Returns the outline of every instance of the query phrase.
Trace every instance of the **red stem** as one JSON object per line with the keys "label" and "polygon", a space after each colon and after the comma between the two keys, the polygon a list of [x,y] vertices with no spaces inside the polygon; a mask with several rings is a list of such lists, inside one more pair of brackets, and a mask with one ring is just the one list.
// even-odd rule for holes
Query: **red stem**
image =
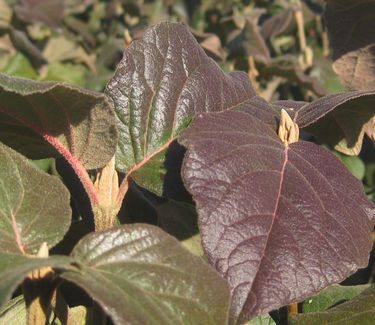
{"label": "red stem", "polygon": [[2,107],[0,107],[0,112],[4,113],[10,116],[26,126],[33,130],[54,147],[69,163],[80,180],[84,187],[89,197],[90,201],[92,205],[98,204],[99,200],[98,195],[90,178],[86,170],[78,159],[72,155],[70,151],[64,147],[62,143],[54,136],[48,132],[48,131],[29,121],[24,118],[16,113]]}

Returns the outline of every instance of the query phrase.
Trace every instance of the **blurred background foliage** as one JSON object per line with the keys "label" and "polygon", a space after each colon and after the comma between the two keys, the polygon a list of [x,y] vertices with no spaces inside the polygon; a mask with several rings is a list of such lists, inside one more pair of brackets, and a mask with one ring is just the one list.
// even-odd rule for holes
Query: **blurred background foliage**
{"label": "blurred background foliage", "polygon": [[[103,91],[123,53],[133,40],[140,38],[147,27],[165,20],[182,22],[189,26],[197,40],[207,53],[225,71],[242,70],[247,73],[259,95],[271,102],[278,100],[312,101],[322,96],[347,91],[332,68],[332,53],[323,15],[324,0],[111,0],[0,0],[0,72],[40,80],[52,80],[71,83],[97,91]],[[374,142],[366,137],[359,156],[347,156],[321,143],[333,152],[363,185],[368,197],[375,201],[375,159]],[[375,254],[372,254],[369,267],[358,272],[346,280],[344,284],[355,285],[373,282]],[[134,202],[142,206],[145,216],[141,221],[148,220],[151,210],[144,200],[139,203],[138,188],[133,188],[127,200],[127,210],[131,210]],[[52,160],[35,161],[39,167],[53,174],[57,173]],[[171,202],[158,207],[157,214],[168,215]],[[162,226],[166,229],[175,227],[176,221],[166,218]],[[302,137],[312,140],[309,134],[302,132]],[[181,215],[190,211],[184,205]],[[268,317],[262,324],[273,321]],[[131,223],[133,217],[126,212]],[[180,229],[182,233],[189,225]],[[248,324],[258,324],[257,320]]]}
{"label": "blurred background foliage", "polygon": [[[107,1],[93,0],[0,0],[0,72],[40,80],[53,80],[72,83],[93,90],[102,91],[122,56],[123,50],[142,34],[147,27],[165,20],[183,22],[188,25],[198,41],[205,50],[225,71],[242,70],[247,72],[260,96],[269,101],[287,99],[310,101],[325,95],[346,91],[332,67],[331,54],[328,36],[323,18],[324,4],[323,0],[163,0],[111,0]],[[335,153],[355,176],[363,182],[366,192],[371,199],[375,200],[375,157],[372,143],[367,139],[359,157],[346,156],[340,153]]]}

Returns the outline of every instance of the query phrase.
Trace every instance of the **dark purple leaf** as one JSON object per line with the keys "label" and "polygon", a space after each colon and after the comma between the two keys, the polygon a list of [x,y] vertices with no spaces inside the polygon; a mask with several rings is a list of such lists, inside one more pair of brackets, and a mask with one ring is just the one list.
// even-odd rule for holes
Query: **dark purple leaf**
{"label": "dark purple leaf", "polygon": [[260,74],[264,77],[268,77],[279,76],[287,79],[289,84],[294,84],[298,85],[303,91],[310,90],[318,96],[322,96],[326,95],[326,91],[320,84],[317,78],[305,74],[293,57],[285,56],[280,59],[274,59],[267,65],[263,67],[260,67]]}
{"label": "dark purple leaf", "polygon": [[227,46],[230,52],[230,56],[236,57],[241,56],[247,57],[252,56],[258,61],[260,61],[267,64],[270,60],[270,54],[267,46],[260,32],[259,26],[257,24],[257,19],[253,19],[247,18],[244,25],[243,29],[237,34],[233,34],[228,41]]}
{"label": "dark purple leaf", "polygon": [[28,23],[43,23],[51,27],[55,27],[59,26],[61,22],[64,15],[64,0],[23,0],[21,5],[15,6],[15,11],[18,17],[22,20]]}
{"label": "dark purple leaf", "polygon": [[141,39],[135,41],[127,48],[114,76],[107,85],[106,94],[113,100],[117,116],[117,123],[120,135],[116,157],[116,168],[122,172],[133,173],[132,177],[142,186],[158,194],[163,194],[163,181],[166,170],[164,164],[166,151],[169,146],[189,123],[196,112],[219,111],[245,105],[255,94],[248,79],[247,74],[240,72],[225,74],[212,59],[208,57],[185,25],[172,23],[161,23],[147,30]]}
{"label": "dark purple leaf", "polygon": [[266,20],[265,20],[261,26],[261,33],[264,39],[269,39],[269,38],[277,36],[281,34],[287,30],[291,25],[295,25],[293,18],[293,10],[291,9],[285,9],[277,14],[272,16]]}
{"label": "dark purple leaf", "polygon": [[232,316],[243,322],[257,315],[296,301],[300,301],[327,286],[341,281],[359,268],[367,265],[372,243],[369,236],[375,221],[375,206],[364,195],[362,186],[330,152],[314,144],[302,141],[285,146],[276,135],[275,131],[250,114],[240,111],[228,111],[214,114],[200,114],[180,139],[188,148],[183,167],[183,180],[197,205],[201,235],[204,249],[211,263],[229,282],[233,297],[232,306]]}
{"label": "dark purple leaf", "polygon": [[347,87],[352,90],[370,90],[375,88],[375,32],[375,2],[372,0],[329,0],[326,8],[325,17],[330,39],[330,43],[333,49],[333,68]]}

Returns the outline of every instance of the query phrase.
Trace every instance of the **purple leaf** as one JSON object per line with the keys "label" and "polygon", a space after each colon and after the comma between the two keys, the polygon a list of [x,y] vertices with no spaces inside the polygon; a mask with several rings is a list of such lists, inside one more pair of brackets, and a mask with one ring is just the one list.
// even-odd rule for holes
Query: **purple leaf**
{"label": "purple leaf", "polygon": [[332,0],[326,1],[325,18],[329,35],[331,47],[333,48],[333,69],[340,77],[345,86],[352,90],[370,90],[375,88],[375,34],[373,31],[375,28],[375,2],[372,0]]}
{"label": "purple leaf", "polygon": [[242,111],[227,111],[219,113],[199,115],[181,137],[180,142],[188,147],[183,166],[183,177],[186,187],[192,194],[197,206],[203,246],[211,264],[228,280],[233,297],[232,306],[232,316],[243,322],[257,315],[296,301],[300,301],[327,286],[341,281],[358,269],[367,265],[372,244],[370,237],[375,217],[375,206],[365,196],[361,185],[330,152],[314,144],[302,141],[286,146],[279,140],[274,130],[252,115]]}
{"label": "purple leaf", "polygon": [[18,17],[22,20],[28,23],[43,23],[50,27],[58,27],[61,23],[64,16],[64,0],[23,0],[21,5],[15,5],[15,11]]}

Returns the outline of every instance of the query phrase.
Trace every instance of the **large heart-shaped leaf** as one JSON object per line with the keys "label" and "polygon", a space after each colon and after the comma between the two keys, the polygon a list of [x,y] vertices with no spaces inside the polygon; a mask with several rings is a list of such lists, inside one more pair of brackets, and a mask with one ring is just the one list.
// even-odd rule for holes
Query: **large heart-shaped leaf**
{"label": "large heart-shaped leaf", "polygon": [[70,197],[69,193],[59,178],[46,174],[34,166],[18,153],[6,146],[0,143],[0,248],[2,253],[35,254],[38,250],[43,242],[47,242],[48,246],[51,247],[60,242],[69,228],[71,220]]}
{"label": "large heart-shaped leaf", "polygon": [[54,82],[39,82],[0,74],[0,141],[14,148],[29,157],[36,159],[55,156],[57,152],[64,156],[68,161],[75,161],[87,169],[93,169],[102,167],[111,159],[115,152],[117,137],[114,114],[112,108],[104,95],[73,86]]}
{"label": "large heart-shaped leaf", "polygon": [[111,317],[115,324],[227,324],[229,304],[229,291],[225,282],[206,262],[190,253],[180,245],[176,239],[153,226],[134,224],[89,235],[79,242],[72,254],[79,266],[80,272],[65,272],[62,277],[79,285],[89,293]]}
{"label": "large heart-shaped leaf", "polygon": [[72,259],[65,256],[54,256],[47,258],[28,257],[17,254],[8,254],[0,252],[0,309],[4,306],[6,302],[10,299],[13,292],[30,272],[45,267],[52,267],[65,270],[74,268],[71,265]]}
{"label": "large heart-shaped leaf", "polygon": [[113,100],[117,116],[117,123],[120,135],[116,157],[116,166],[119,171],[133,173],[133,178],[142,186],[158,194],[163,194],[163,178],[166,172],[164,164],[167,148],[187,125],[196,112],[219,111],[233,108],[246,104],[255,94],[245,73],[241,72],[226,74],[204,52],[185,25],[172,23],[162,23],[147,30],[141,39],[133,42],[126,50],[113,78],[109,82],[106,91],[107,95]]}
{"label": "large heart-shaped leaf", "polygon": [[369,91],[354,91],[325,96],[311,103],[284,101],[276,101],[274,105],[287,110],[297,124],[302,128],[308,127],[306,129],[339,151],[349,155],[358,155],[361,149],[363,139],[365,132],[371,137],[375,137],[375,128],[373,133],[366,129],[374,124],[373,119],[375,115],[375,90]]}
{"label": "large heart-shaped leaf", "polygon": [[375,315],[375,286],[370,287],[351,300],[345,303],[341,304],[326,311],[313,313],[301,314],[291,317],[290,323],[294,325],[319,325],[323,324],[327,325],[346,324],[352,324],[371,325],[374,323]]}
{"label": "large heart-shaped leaf", "polygon": [[239,317],[240,322],[295,301],[300,301],[330,284],[341,281],[360,267],[364,267],[368,262],[368,255],[372,245],[370,235],[375,219],[375,205],[366,198],[361,185],[330,152],[314,144],[301,141],[284,146],[273,130],[251,114],[241,111],[227,111],[214,114],[200,114],[181,137],[181,142],[188,147],[183,166],[183,179],[197,205],[201,235],[204,249],[210,261],[228,281],[233,295],[232,314]]}
{"label": "large heart-shaped leaf", "polygon": [[96,193],[85,169],[93,169],[102,167],[112,158],[115,153],[117,141],[117,135],[114,112],[105,95],[65,84],[54,82],[38,82],[20,78],[11,77],[0,73],[0,141],[16,149],[30,158],[37,159],[52,156],[61,155],[68,161],[83,184],[93,204],[99,201]]}
{"label": "large heart-shaped leaf", "polygon": [[372,0],[364,0],[360,1],[356,0],[328,0],[326,8],[325,17],[330,39],[330,43],[333,49],[333,67],[335,71],[341,78],[344,84],[351,90],[369,90],[375,88],[375,33],[371,32],[375,29],[375,2]]}

